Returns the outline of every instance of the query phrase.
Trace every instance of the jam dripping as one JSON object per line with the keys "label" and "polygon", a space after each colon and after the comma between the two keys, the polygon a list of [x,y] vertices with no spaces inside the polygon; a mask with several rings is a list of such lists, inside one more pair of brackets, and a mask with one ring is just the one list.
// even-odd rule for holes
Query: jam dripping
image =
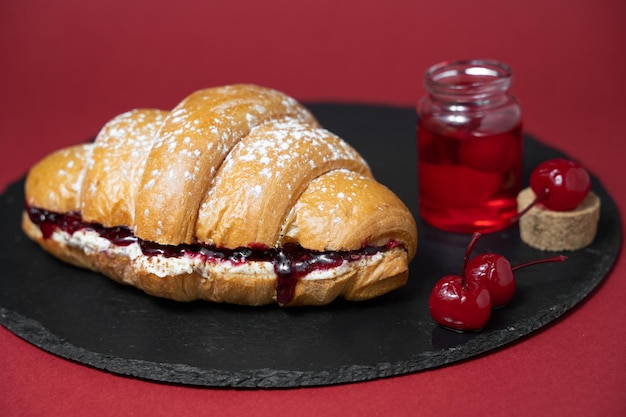
{"label": "jam dripping", "polygon": [[86,222],[75,212],[63,214],[28,206],[27,212],[31,221],[40,227],[44,239],[50,238],[56,229],[72,234],[81,230],[91,230],[118,246],[128,246],[137,242],[145,256],[181,257],[185,256],[202,258],[206,262],[229,262],[239,265],[254,261],[268,262],[272,263],[277,279],[276,293],[278,303],[286,305],[294,298],[297,280],[315,270],[326,270],[340,266],[344,262],[356,261],[362,258],[401,246],[398,242],[392,240],[387,245],[380,247],[366,245],[357,250],[345,251],[316,251],[304,248],[298,244],[290,243],[278,248],[272,248],[257,244],[249,247],[239,247],[234,249],[220,248],[200,242],[177,245],[164,245],[140,239],[126,226],[105,227],[97,223]]}

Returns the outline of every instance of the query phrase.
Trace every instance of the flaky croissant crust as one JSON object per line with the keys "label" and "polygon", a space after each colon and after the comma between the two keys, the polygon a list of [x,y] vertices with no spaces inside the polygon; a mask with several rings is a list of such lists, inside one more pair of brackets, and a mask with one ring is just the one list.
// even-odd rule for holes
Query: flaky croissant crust
{"label": "flaky croissant crust", "polygon": [[[337,136],[322,128],[308,110],[293,99],[277,91],[253,85],[234,85],[196,91],[170,111],[140,109],[121,114],[107,123],[93,142],[66,148],[49,155],[30,170],[25,187],[26,205],[60,213],[79,213],[83,220],[109,227],[126,226],[140,239],[164,245],[177,245],[198,242],[225,248],[249,246],[276,247],[291,243],[316,251],[346,251],[359,249],[366,245],[383,246],[392,241],[400,244],[371,263],[352,267],[344,280],[353,284],[331,285],[332,279],[299,284],[299,294],[292,304],[324,304],[339,296],[351,299],[364,299],[379,295],[405,283],[409,263],[416,251],[417,233],[414,220],[405,205],[388,189],[375,181],[367,164],[355,150]],[[244,304],[265,304],[275,300],[271,270],[259,285],[256,274],[247,273],[245,277],[226,271],[188,271],[164,277],[138,269],[126,255],[89,251],[66,242],[45,238],[28,217],[24,215],[23,227],[27,234],[54,255],[74,264],[100,271],[118,281],[134,285],[153,295],[182,300],[199,298]],[[312,286],[322,287],[321,281],[328,287],[311,297]],[[217,291],[215,286],[224,286],[225,290]]]}

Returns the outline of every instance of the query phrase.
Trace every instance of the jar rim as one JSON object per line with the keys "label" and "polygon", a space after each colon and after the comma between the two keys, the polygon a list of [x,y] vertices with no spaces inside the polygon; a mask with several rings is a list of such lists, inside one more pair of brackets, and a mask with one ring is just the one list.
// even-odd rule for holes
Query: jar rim
{"label": "jar rim", "polygon": [[[456,90],[463,90],[479,88],[485,86],[505,85],[510,84],[513,74],[511,67],[500,61],[489,59],[462,59],[464,60],[446,61],[442,61],[431,66],[425,73],[425,83],[431,87]],[[457,81],[463,77],[467,80],[461,84]]]}

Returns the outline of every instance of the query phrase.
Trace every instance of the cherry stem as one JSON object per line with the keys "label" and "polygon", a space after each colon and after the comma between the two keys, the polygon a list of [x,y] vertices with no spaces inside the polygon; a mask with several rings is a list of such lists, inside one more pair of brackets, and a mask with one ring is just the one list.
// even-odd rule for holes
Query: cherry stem
{"label": "cherry stem", "polygon": [[547,197],[549,193],[549,189],[545,188],[540,194],[536,196],[534,200],[526,207],[522,210],[515,216],[510,219],[510,223],[515,223],[519,221],[519,219],[531,209],[538,203]]}
{"label": "cherry stem", "polygon": [[556,262],[562,262],[566,260],[568,256],[560,255],[558,256],[531,261],[524,263],[511,267],[512,271],[514,271],[530,266],[543,263]]}
{"label": "cherry stem", "polygon": [[464,258],[464,260],[461,272],[462,283],[462,287],[467,290],[466,273],[466,268],[469,261],[470,256],[477,242],[481,236],[481,232],[474,232],[472,236],[471,240],[467,247]]}

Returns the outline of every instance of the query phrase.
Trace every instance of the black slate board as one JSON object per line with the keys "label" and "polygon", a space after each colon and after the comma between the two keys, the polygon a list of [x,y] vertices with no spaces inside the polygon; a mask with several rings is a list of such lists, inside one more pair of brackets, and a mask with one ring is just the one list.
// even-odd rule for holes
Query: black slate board
{"label": "black slate board", "polygon": [[[512,303],[496,311],[482,333],[455,333],[436,326],[429,317],[427,302],[429,291],[440,276],[459,272],[469,235],[443,233],[422,223],[417,215],[417,193],[415,131],[416,116],[412,109],[357,105],[321,104],[309,106],[325,127],[346,139],[368,160],[377,178],[398,194],[416,215],[420,232],[418,254],[412,265],[409,286],[377,299],[360,303],[337,302],[322,308],[281,309],[274,306],[256,308],[214,304],[203,302],[181,303],[150,297],[131,287],[122,286],[102,276],[66,265],[46,254],[24,236],[19,228],[23,199],[23,180],[11,185],[0,197],[0,263],[4,267],[0,279],[0,322],[12,332],[44,350],[79,363],[118,374],[164,382],[215,387],[290,387],[324,385],[362,381],[414,372],[455,362],[504,346],[554,321],[590,294],[610,270],[617,257],[621,241],[621,225],[615,204],[594,176],[593,189],[603,200],[598,236],[592,246],[572,253],[566,262],[529,268],[518,272],[518,290]],[[521,243],[516,226],[482,238],[475,251],[498,251],[514,264],[547,256]],[[525,177],[542,160],[563,155],[526,136],[525,141]]]}

